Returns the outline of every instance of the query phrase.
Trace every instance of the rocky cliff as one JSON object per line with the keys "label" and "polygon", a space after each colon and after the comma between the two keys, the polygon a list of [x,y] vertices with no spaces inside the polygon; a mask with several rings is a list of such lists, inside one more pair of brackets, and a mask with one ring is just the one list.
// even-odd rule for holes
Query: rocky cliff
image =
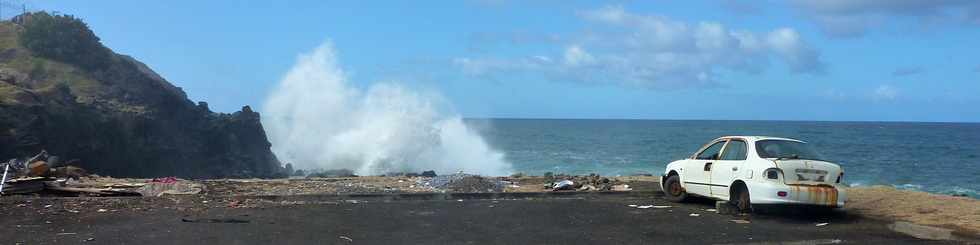
{"label": "rocky cliff", "polygon": [[193,103],[180,88],[174,86],[140,62],[128,56],[117,54],[102,45],[84,22],[71,16],[38,12],[19,16],[10,21],[0,22],[0,159],[30,156],[44,149],[66,160],[77,159],[74,164],[101,175],[137,177],[176,176],[197,178],[216,177],[271,177],[280,175],[283,169],[273,154],[257,113],[247,106],[240,111],[229,114],[212,112],[204,102]]}

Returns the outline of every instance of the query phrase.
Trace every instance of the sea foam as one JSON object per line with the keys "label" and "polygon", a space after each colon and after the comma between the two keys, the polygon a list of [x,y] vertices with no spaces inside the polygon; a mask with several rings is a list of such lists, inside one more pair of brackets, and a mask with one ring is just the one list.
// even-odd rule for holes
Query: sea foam
{"label": "sea foam", "polygon": [[433,170],[443,173],[460,171],[486,175],[505,175],[512,172],[511,164],[504,160],[504,155],[490,147],[477,132],[466,125],[458,114],[447,112],[448,102],[436,93],[421,93],[396,83],[376,83],[365,89],[360,89],[348,83],[348,77],[338,64],[332,43],[326,42],[308,54],[300,55],[296,63],[281,80],[265,101],[262,120],[272,145],[273,151],[281,161],[302,169],[350,169],[361,175],[375,175],[393,172]]}

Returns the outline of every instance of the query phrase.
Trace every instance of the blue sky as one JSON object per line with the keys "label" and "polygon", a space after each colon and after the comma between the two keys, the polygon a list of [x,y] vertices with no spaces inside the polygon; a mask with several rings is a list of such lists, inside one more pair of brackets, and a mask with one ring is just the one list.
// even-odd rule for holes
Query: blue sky
{"label": "blue sky", "polygon": [[85,20],[108,47],[141,60],[177,86],[182,87],[194,101],[208,101],[214,111],[236,111],[243,105],[261,106],[268,93],[296,61],[297,55],[309,52],[325,41],[333,42],[341,64],[357,87],[392,81],[423,90],[438,91],[452,103],[454,110],[466,117],[704,119],[875,121],[980,121],[980,47],[980,1],[939,0],[878,0],[710,1],[511,1],[503,0],[445,1],[291,1],[287,3],[256,1],[111,1],[26,1],[28,8],[72,14]]}

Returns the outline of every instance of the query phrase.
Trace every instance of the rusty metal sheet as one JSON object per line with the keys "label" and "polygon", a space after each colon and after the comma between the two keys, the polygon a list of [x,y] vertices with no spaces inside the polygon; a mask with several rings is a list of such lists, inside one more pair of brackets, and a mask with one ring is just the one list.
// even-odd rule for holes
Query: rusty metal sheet
{"label": "rusty metal sheet", "polygon": [[837,206],[839,192],[835,187],[826,185],[815,185],[795,184],[791,184],[790,187],[792,191],[794,200],[810,204],[813,204],[829,206]]}

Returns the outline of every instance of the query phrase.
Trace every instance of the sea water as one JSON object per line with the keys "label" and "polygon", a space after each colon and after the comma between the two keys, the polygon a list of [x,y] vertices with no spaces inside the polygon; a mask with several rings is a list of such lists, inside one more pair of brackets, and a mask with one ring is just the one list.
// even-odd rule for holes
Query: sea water
{"label": "sea water", "polygon": [[704,144],[717,137],[729,135],[760,135],[792,138],[807,141],[828,160],[840,164],[845,170],[844,183],[852,186],[885,185],[937,193],[966,195],[977,198],[980,187],[980,123],[850,122],[760,121],[624,120],[530,119],[467,119],[467,124],[477,128],[493,148],[503,152],[515,171],[539,175],[547,172],[577,174],[596,173],[609,176],[641,174],[661,175],[669,162],[689,157]]}

